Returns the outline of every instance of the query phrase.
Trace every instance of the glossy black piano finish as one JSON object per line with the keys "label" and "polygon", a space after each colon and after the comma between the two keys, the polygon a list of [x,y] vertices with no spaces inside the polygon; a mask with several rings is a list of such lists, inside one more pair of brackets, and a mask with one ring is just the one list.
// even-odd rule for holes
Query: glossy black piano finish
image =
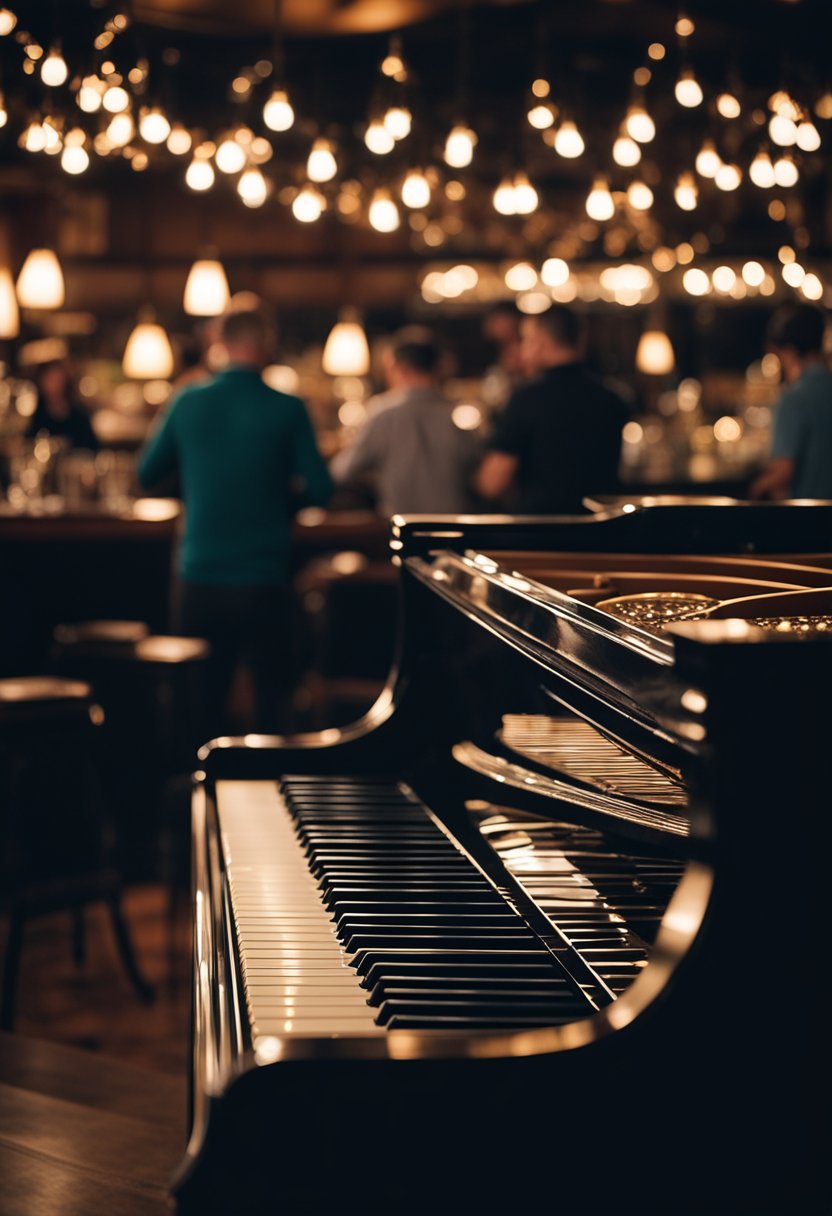
{"label": "glossy black piano finish", "polygon": [[[652,639],[482,555],[492,550],[818,554],[832,552],[832,507],[639,510],[585,521],[398,521],[393,538],[403,577],[400,661],[380,702],[355,726],[300,737],[218,740],[204,750],[194,803],[195,965],[191,1141],[174,1187],[181,1212],[543,1213],[828,1211],[828,1045],[822,1002],[830,805],[824,761],[831,726],[832,644],[828,638],[780,637],[731,621],[687,621]],[[518,748],[507,725],[512,714],[572,718],[650,767],[652,783],[581,780]],[[278,801],[285,814],[280,847],[269,844]],[[323,912],[285,903],[296,887]],[[261,808],[249,823],[247,790]]]}

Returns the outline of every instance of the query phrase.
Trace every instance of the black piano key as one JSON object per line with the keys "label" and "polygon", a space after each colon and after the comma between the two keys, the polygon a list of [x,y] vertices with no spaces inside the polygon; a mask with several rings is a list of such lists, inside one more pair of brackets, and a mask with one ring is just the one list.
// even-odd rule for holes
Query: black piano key
{"label": "black piano key", "polygon": [[501,1017],[449,1016],[420,1016],[414,1015],[404,1016],[396,1015],[392,1017],[387,1025],[387,1030],[435,1030],[439,1031],[482,1030],[513,1030],[562,1024],[575,1020],[577,1016],[589,1016],[590,1010],[588,1006],[579,1011],[564,1012],[559,1016],[537,1016],[529,1014],[522,1017],[505,1016]]}
{"label": "black piano key", "polygon": [[[566,1009],[544,998],[534,1000],[516,998],[500,1001],[476,996],[468,998],[449,995],[445,998],[434,996],[428,1000],[385,1000],[379,1007],[375,1022],[380,1025],[392,1025],[396,1021],[411,1017],[438,1017],[443,1019],[450,1016],[464,1018],[512,1019],[530,1017],[542,1018],[545,1024],[554,1018],[563,1017]],[[573,997],[570,1004],[575,1005]]]}
{"label": "black piano key", "polygon": [[343,943],[350,954],[361,954],[378,949],[442,949],[459,950],[472,948],[486,950],[539,948],[539,940],[531,933],[504,931],[493,934],[474,935],[470,933],[456,935],[449,933],[430,933],[426,931],[413,931],[400,930],[394,933],[354,934]]}
{"label": "black piano key", "polygon": [[521,965],[522,961],[537,957],[549,959],[549,955],[536,939],[528,945],[519,944],[509,950],[479,951],[474,949],[458,950],[440,948],[427,950],[401,948],[397,950],[367,949],[356,952],[350,961],[350,965],[355,968],[359,975],[366,976],[374,966],[384,971],[408,962],[423,965],[424,974],[428,974],[433,966],[443,962],[456,965],[477,962],[483,965],[502,966]]}

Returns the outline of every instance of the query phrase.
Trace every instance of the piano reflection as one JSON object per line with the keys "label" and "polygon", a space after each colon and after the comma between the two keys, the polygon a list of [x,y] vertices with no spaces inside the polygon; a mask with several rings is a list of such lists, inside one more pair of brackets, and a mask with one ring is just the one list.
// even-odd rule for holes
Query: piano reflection
{"label": "piano reflection", "polygon": [[[392,546],[402,579],[399,657],[384,694],[361,722],[309,735],[215,740],[203,750],[193,803],[194,934],[191,1138],[173,1188],[182,1213],[801,1213],[829,1211],[827,1032],[821,999],[827,930],[831,641],[823,621],[832,615],[832,505],[630,505],[582,519],[394,520]],[[677,595],[688,607],[658,617],[608,612],[611,599]]]}

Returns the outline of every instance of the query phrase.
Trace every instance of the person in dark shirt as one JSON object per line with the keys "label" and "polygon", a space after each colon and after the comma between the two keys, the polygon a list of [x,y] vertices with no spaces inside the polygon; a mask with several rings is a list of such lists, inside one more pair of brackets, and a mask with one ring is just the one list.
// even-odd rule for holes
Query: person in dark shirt
{"label": "person in dark shirt", "polygon": [[212,649],[208,708],[213,720],[206,727],[212,735],[229,729],[223,716],[233,674],[240,660],[250,665],[254,681],[256,704],[252,729],[263,731],[286,729],[292,666],[289,577],[290,517],[296,505],[325,505],[331,493],[331,480],[317,446],[307,409],[301,399],[275,391],[264,383],[261,374],[272,344],[270,320],[262,306],[229,307],[220,324],[221,340],[229,357],[226,367],[212,379],[187,386],[178,392],[140,457],[137,476],[148,490],[176,470],[180,476],[186,516],[185,533],[180,555],[176,626],[186,635],[207,637]]}
{"label": "person in dark shirt", "polygon": [[26,436],[32,438],[45,431],[49,436],[66,440],[70,447],[93,451],[97,451],[100,445],[92,426],[88,412],[76,399],[68,366],[63,359],[54,359],[40,365],[36,371],[37,403],[26,429]]}
{"label": "person in dark shirt", "polygon": [[621,399],[586,370],[581,359],[581,334],[578,318],[568,307],[556,305],[545,313],[524,318],[521,324],[522,355],[527,371],[535,378],[514,391],[503,411],[495,417],[486,455],[477,474],[476,489],[485,500],[503,500],[514,511],[521,514],[580,513],[585,495],[615,492],[617,485],[622,428],[627,419],[627,407]]}

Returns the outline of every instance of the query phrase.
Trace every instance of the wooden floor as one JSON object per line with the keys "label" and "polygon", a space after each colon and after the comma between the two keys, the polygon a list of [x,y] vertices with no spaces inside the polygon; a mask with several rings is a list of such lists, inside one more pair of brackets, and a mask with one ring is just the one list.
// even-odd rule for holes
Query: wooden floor
{"label": "wooden floor", "polygon": [[[25,1036],[86,1049],[126,1063],[185,1078],[189,1029],[190,912],[185,898],[175,924],[173,958],[170,953],[166,890],[160,885],[151,884],[126,888],[125,908],[142,974],[156,987],[156,999],[151,1005],[140,1001],[121,968],[108,918],[102,906],[92,906],[86,911],[86,961],[79,969],[72,957],[72,921],[67,913],[30,921],[26,929],[16,1004],[15,1032]],[[4,950],[7,924],[0,924],[0,950]]]}

